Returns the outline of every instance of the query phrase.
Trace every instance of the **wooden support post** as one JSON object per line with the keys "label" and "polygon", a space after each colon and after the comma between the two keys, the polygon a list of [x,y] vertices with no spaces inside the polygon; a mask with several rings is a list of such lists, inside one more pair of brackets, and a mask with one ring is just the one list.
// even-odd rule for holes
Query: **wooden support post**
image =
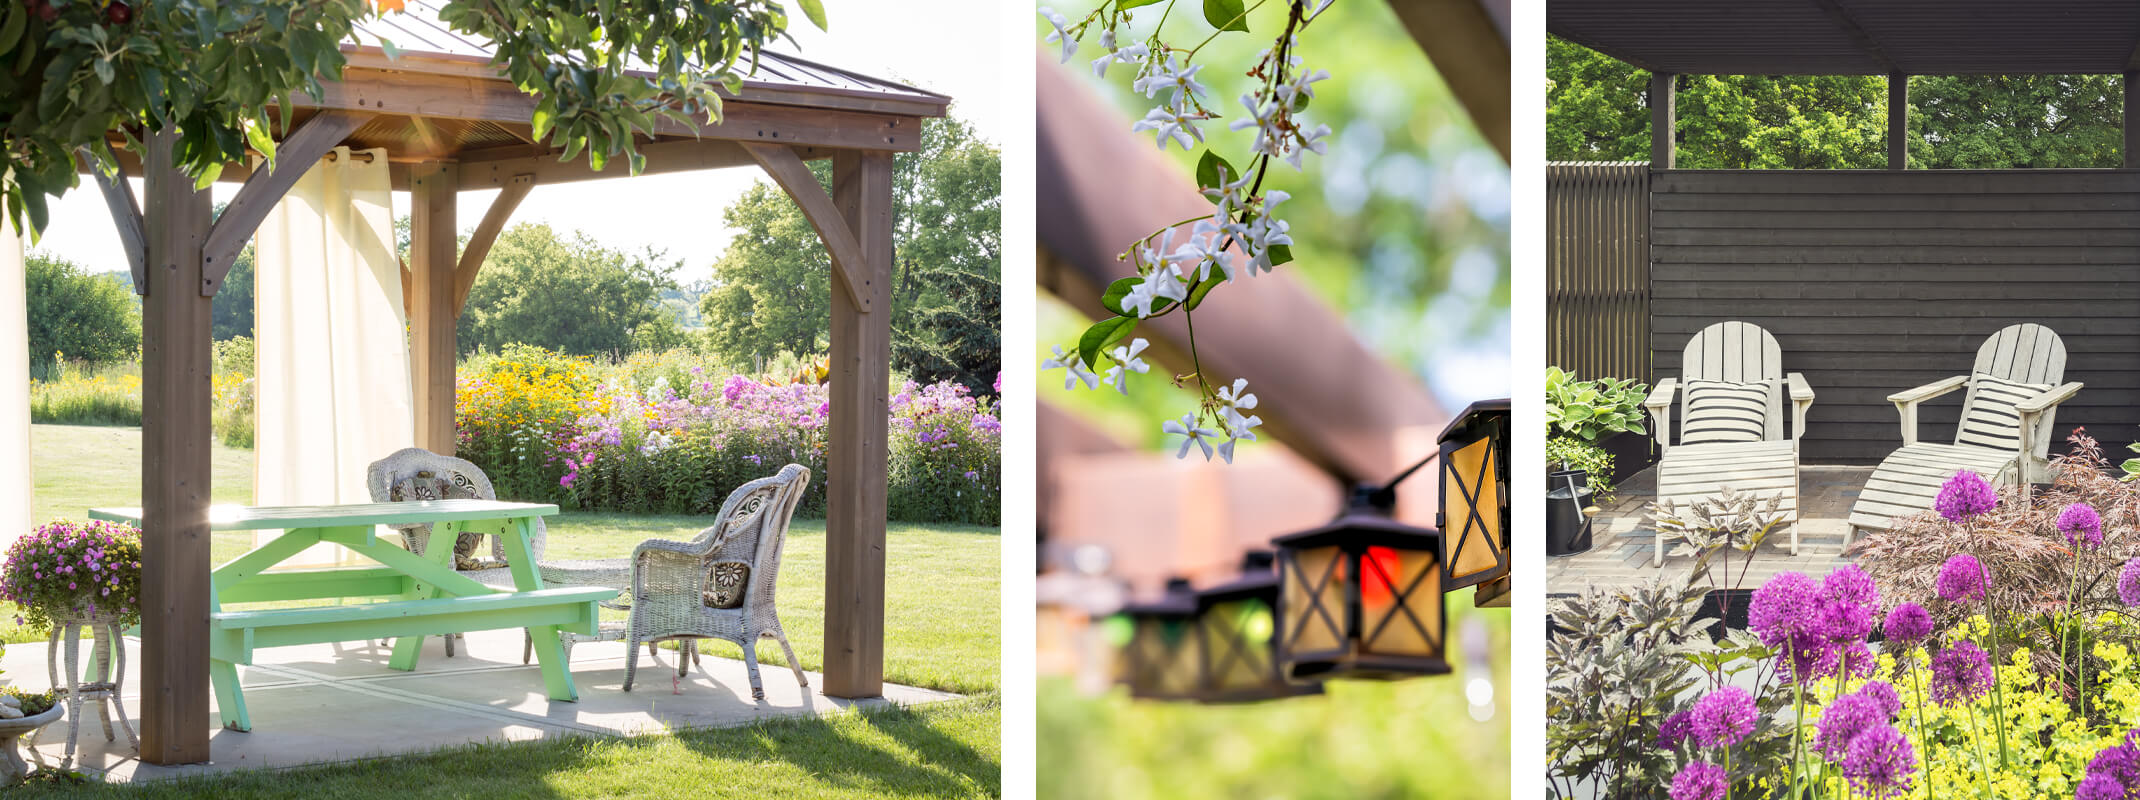
{"label": "wooden support post", "polygon": [[1651,114],[1651,154],[1650,165],[1653,170],[1675,168],[1676,101],[1673,74],[1660,72],[1651,74],[1649,89],[1649,99]]}
{"label": "wooden support post", "polygon": [[1908,136],[1907,129],[1909,85],[1909,76],[1898,72],[1888,75],[1888,121],[1887,140],[1888,170],[1901,171],[1907,169],[1907,154]]}
{"label": "wooden support post", "polygon": [[457,445],[454,419],[457,298],[455,288],[457,257],[456,201],[458,184],[458,164],[429,162],[415,165],[411,180],[411,238],[408,267],[413,281],[409,325],[417,446],[443,455],[453,455]]}
{"label": "wooden support post", "polygon": [[834,156],[832,198],[861,252],[858,285],[853,286],[878,313],[868,313],[843,291],[830,291],[830,425],[825,483],[828,494],[824,694],[837,697],[869,697],[882,695],[884,605],[888,387],[890,351],[890,274],[893,255],[891,153],[842,151]]}
{"label": "wooden support post", "polygon": [[199,291],[203,274],[203,252],[211,223],[211,197],[174,165],[172,135],[149,136],[144,157],[146,282],[143,305],[142,468],[143,532],[141,757],[157,765],[207,762],[211,728],[209,636],[211,545],[207,514],[210,497],[211,298]]}
{"label": "wooden support post", "polygon": [[2123,86],[2124,100],[2122,121],[2124,137],[2123,144],[2123,166],[2127,168],[2140,168],[2140,123],[2140,110],[2135,109],[2140,106],[2140,85],[2136,85],[2136,79],[2140,79],[2140,71],[2128,71],[2123,74]]}
{"label": "wooden support post", "polygon": [[465,249],[458,257],[453,305],[455,318],[461,314],[483,262],[512,213],[531,190],[535,182],[534,174],[518,174],[509,179],[501,189],[500,195],[494,199],[478,226],[472,233]]}

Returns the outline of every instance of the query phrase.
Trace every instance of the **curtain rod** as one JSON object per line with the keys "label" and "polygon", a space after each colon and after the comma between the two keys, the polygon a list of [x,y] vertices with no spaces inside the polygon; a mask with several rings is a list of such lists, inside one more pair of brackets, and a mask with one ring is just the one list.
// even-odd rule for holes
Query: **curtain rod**
{"label": "curtain rod", "polygon": [[[352,152],[350,155],[353,160],[357,160],[366,163],[373,163],[375,156],[369,152]],[[338,156],[337,152],[330,152],[323,156],[324,160],[332,162],[337,160]]]}

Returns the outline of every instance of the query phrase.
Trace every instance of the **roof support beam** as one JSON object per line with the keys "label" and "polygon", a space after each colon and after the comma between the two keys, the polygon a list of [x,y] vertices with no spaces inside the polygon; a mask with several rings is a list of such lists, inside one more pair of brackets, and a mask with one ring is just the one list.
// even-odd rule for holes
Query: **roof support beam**
{"label": "roof support beam", "polygon": [[[785,146],[747,142],[742,145],[751,155],[800,207],[823,241],[833,263],[833,270],[848,299],[860,313],[869,314],[873,309],[877,286],[872,285],[873,275],[866,260],[871,255],[863,251],[862,231],[854,229],[814,174],[793,150]],[[848,154],[835,155],[835,171]]]}
{"label": "roof support beam", "polygon": [[2127,168],[2140,168],[2140,123],[2140,109],[2135,108],[2140,105],[2140,85],[2136,85],[2136,79],[2140,79],[2140,70],[2130,70],[2123,73],[2123,81],[2124,103],[2122,115],[2123,141],[2123,166]]}
{"label": "roof support beam", "polygon": [[1654,72],[1651,76],[1649,90],[1649,100],[1651,115],[1651,151],[1650,164],[1652,169],[1675,169],[1676,108],[1675,75],[1670,73]]}
{"label": "roof support beam", "polygon": [[[624,178],[629,174],[622,170],[610,169],[598,172],[590,169],[584,158],[560,162],[554,149],[542,146],[509,145],[466,151],[460,153],[462,191],[500,188],[517,175],[532,174],[537,184],[545,186],[582,181]],[[670,139],[640,145],[639,150],[647,159],[640,176],[757,165],[757,161],[737,142],[724,140]],[[790,147],[800,159],[807,161],[830,157],[832,150],[810,147]]]}
{"label": "roof support beam", "polygon": [[1484,138],[1508,160],[1511,154],[1510,121],[1511,74],[1509,66],[1508,4],[1506,0],[1468,0],[1464,2],[1391,2],[1392,8],[1461,103]]}
{"label": "roof support beam", "polygon": [[1903,71],[1884,51],[1875,39],[1864,30],[1838,0],[1816,0],[1816,5],[1834,21],[1838,27],[1857,43],[1868,56],[1883,66],[1886,72],[1891,74]]}
{"label": "roof support beam", "polygon": [[130,268],[133,290],[138,295],[146,294],[146,247],[143,215],[124,172],[107,176],[94,161],[94,157],[84,148],[81,156],[104,199],[117,229],[117,234]]}
{"label": "roof support beam", "polygon": [[512,213],[535,185],[534,174],[520,174],[509,179],[487,210],[478,227],[474,230],[459,259],[454,276],[454,313],[457,318],[461,314],[481,266]]}
{"label": "roof support beam", "polygon": [[371,113],[332,110],[312,116],[300,125],[278,146],[274,164],[267,169],[254,171],[213,226],[203,251],[204,265],[200,291],[203,296],[215,295],[239,253],[267,215],[292,186],[324,156],[372,117]]}
{"label": "roof support beam", "polygon": [[1888,121],[1887,140],[1888,170],[1901,171],[1907,169],[1907,152],[1908,138],[1907,125],[1909,101],[1909,76],[1899,73],[1891,73],[1888,77]]}

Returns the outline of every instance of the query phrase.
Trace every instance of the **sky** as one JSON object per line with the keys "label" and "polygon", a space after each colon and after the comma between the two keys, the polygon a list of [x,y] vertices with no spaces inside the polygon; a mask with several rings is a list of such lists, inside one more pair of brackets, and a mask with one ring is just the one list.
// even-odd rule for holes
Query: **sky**
{"label": "sky", "polygon": [[[998,63],[996,4],[982,0],[937,0],[927,3],[891,3],[868,0],[823,0],[830,30],[820,32],[796,11],[789,30],[796,41],[771,48],[867,75],[906,82],[954,97],[951,113],[973,124],[981,138],[1001,145],[1005,133],[998,107],[1007,87]],[[564,231],[584,230],[606,246],[635,253],[650,245],[685,261],[677,280],[687,282],[707,278],[734,232],[721,225],[721,210],[764,176],[757,169],[729,169],[536,187],[516,210],[512,222],[545,222]],[[86,181],[55,203],[50,227],[35,248],[50,251],[99,273],[127,268],[101,196]],[[460,194],[458,219],[465,230],[475,227],[497,191]],[[239,185],[218,183],[213,191],[217,201],[228,201]],[[396,216],[407,214],[407,194],[396,193]]]}

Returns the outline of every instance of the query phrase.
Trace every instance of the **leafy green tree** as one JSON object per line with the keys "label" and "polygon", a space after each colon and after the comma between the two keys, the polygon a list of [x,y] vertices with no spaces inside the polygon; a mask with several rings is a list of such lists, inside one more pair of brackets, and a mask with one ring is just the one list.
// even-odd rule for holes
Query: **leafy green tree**
{"label": "leafy green tree", "polygon": [[464,354],[480,348],[495,351],[514,343],[531,344],[574,355],[614,355],[633,351],[637,341],[671,346],[684,340],[673,319],[657,302],[662,290],[674,287],[673,275],[682,261],[663,261],[662,254],[652,251],[636,256],[605,247],[579,232],[566,239],[545,224],[521,223],[502,232],[487,257],[457,325],[458,342]]}
{"label": "leafy green tree", "polygon": [[[1001,225],[1000,150],[976,137],[970,124],[949,117],[924,125],[921,150],[894,159],[894,209],[893,366],[922,381],[958,380],[978,392],[990,391],[999,368]],[[715,266],[714,284],[699,301],[708,347],[743,362],[751,355],[820,352],[829,324],[830,259],[805,216],[781,190],[762,181],[724,211],[724,222],[739,232]],[[811,164],[820,182],[829,186],[830,165],[822,161]]]}
{"label": "leafy green tree", "polygon": [[[2037,76],[1916,76],[1910,79],[1909,154],[1912,169],[2119,167],[2122,157],[2122,77],[2041,75]],[[1878,76],[1680,76],[1677,80],[1677,166],[1684,168],[1846,169],[1886,167],[1886,78]],[[1547,148],[1549,160],[1647,160],[1649,151],[1648,73],[1579,45],[1548,36]]]}
{"label": "leafy green tree", "polygon": [[45,252],[31,252],[26,259],[27,320],[32,378],[50,377],[60,354],[70,361],[104,364],[130,360],[140,351],[141,319],[126,284],[90,275],[76,264]]}
{"label": "leafy green tree", "polygon": [[[106,132],[158,131],[176,134],[175,162],[203,185],[215,179],[224,164],[244,160],[248,146],[273,157],[268,108],[275,105],[286,130],[296,92],[322,98],[324,82],[340,79],[347,59],[340,47],[357,22],[402,9],[405,0],[174,0],[170,2],[27,0],[0,7],[0,83],[0,192],[17,230],[45,228],[48,200],[76,185],[78,150],[89,149],[108,171],[117,167]],[[776,0],[709,0],[684,4],[608,0],[444,0],[438,18],[456,33],[496,46],[496,66],[522,90],[543,97],[530,116],[534,139],[562,147],[567,161],[584,153],[594,169],[621,155],[636,172],[643,164],[633,137],[652,133],[656,120],[719,119],[718,87],[736,91],[762,44],[782,38],[788,23],[786,6]],[[797,0],[796,4],[820,29],[826,26],[819,0]]]}

